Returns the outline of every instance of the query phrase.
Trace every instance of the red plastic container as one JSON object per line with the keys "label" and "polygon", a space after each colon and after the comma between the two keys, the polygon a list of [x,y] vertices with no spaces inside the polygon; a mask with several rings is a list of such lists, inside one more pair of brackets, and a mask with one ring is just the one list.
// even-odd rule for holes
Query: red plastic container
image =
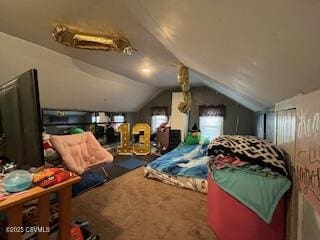
{"label": "red plastic container", "polygon": [[274,213],[272,221],[269,225],[262,220],[259,216],[240,202],[217,186],[214,182],[211,177],[208,177],[208,223],[220,240],[285,240],[285,228],[286,210],[284,196],[280,201]]}

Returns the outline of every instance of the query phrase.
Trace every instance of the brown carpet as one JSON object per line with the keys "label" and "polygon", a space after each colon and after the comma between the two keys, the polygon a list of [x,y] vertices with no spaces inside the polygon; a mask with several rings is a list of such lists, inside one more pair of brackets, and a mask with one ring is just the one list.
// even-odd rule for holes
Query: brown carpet
{"label": "brown carpet", "polygon": [[145,179],[143,176],[143,168],[141,167],[109,182],[100,187],[91,190],[73,199],[73,219],[89,221],[90,229],[100,236],[102,240],[161,240],[202,240],[217,239],[207,224],[207,195],[192,191],[170,186],[154,180]]}

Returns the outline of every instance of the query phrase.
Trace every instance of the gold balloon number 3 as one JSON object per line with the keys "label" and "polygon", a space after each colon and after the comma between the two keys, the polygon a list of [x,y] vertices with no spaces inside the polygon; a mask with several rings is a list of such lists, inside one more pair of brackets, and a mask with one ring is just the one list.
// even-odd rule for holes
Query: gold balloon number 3
{"label": "gold balloon number 3", "polygon": [[135,135],[139,136],[138,142],[131,145],[130,142],[130,124],[126,123],[123,124],[121,124],[118,128],[119,133],[120,131],[120,146],[118,149],[118,154],[121,155],[128,155],[133,153],[137,155],[146,155],[150,153],[151,149],[150,141],[151,129],[149,125],[145,123],[138,123],[134,126],[132,130],[132,134]]}

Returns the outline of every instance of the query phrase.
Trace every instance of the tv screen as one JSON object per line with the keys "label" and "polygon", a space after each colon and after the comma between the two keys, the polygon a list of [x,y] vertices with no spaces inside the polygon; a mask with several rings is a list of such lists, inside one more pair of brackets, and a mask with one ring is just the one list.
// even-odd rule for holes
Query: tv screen
{"label": "tv screen", "polygon": [[31,167],[38,167],[44,164],[42,137],[42,128],[40,110],[39,92],[38,88],[37,71],[33,69],[0,86],[0,159],[8,159],[16,163],[19,168],[27,169]]}

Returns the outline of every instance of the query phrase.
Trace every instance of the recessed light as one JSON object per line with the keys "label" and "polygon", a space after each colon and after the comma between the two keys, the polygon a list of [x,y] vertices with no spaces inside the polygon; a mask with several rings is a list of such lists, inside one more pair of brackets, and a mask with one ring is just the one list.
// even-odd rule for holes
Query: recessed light
{"label": "recessed light", "polygon": [[142,68],[142,72],[145,73],[150,73],[151,71],[151,69],[147,68]]}

